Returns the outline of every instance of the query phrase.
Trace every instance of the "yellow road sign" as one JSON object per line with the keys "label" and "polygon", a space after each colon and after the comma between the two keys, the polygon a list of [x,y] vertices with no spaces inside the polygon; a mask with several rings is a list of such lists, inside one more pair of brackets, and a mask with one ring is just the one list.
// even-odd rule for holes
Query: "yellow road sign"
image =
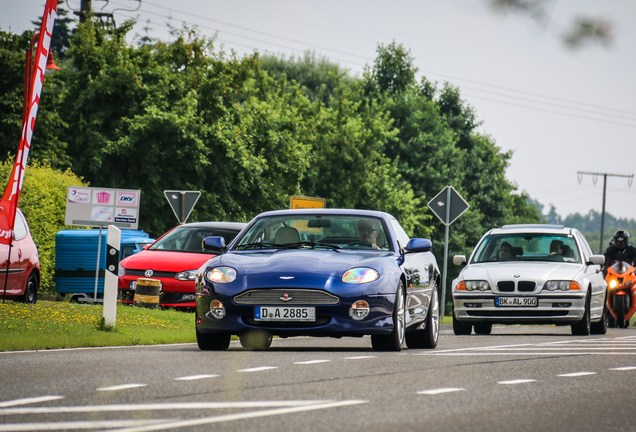
{"label": "yellow road sign", "polygon": [[325,199],[319,198],[299,196],[292,196],[290,200],[290,209],[296,209],[319,208],[324,208],[326,207],[325,203]]}

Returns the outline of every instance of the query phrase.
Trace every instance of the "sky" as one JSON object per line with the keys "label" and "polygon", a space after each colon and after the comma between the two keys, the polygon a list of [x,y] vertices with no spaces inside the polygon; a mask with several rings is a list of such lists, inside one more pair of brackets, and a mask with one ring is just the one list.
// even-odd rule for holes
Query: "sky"
{"label": "sky", "polygon": [[[636,139],[636,2],[628,0],[546,0],[549,19],[539,22],[524,14],[506,13],[491,8],[492,0],[178,0],[134,0],[93,1],[93,11],[113,12],[117,24],[131,17],[139,19],[133,33],[170,41],[168,26],[196,25],[201,33],[218,38],[217,43],[241,56],[255,52],[301,56],[309,49],[349,70],[351,75],[362,75],[365,65],[372,65],[379,44],[387,45],[394,41],[410,49],[420,75],[440,85],[447,82],[458,88],[481,122],[479,132],[490,136],[503,151],[513,152],[506,175],[517,187],[548,208],[552,204],[561,216],[602,210],[604,177],[577,173],[582,172],[607,174],[606,211],[617,217],[636,218],[636,187],[625,176],[635,174],[634,153]],[[591,16],[612,22],[614,38],[612,45],[588,45],[573,51],[563,43],[562,36],[570,23],[581,16]],[[17,33],[33,28],[31,22],[43,13],[44,0],[0,0],[0,29]],[[79,9],[80,0],[67,0],[70,8]]]}

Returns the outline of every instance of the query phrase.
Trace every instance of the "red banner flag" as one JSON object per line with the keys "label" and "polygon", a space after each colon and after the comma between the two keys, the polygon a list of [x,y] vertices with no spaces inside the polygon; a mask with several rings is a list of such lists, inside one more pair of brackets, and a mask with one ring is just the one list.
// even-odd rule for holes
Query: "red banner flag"
{"label": "red banner flag", "polygon": [[27,115],[24,120],[19,148],[12,172],[0,203],[0,243],[11,244],[14,225],[18,204],[32,139],[34,125],[39,105],[44,76],[46,68],[54,24],[56,18],[57,0],[47,0],[44,11],[33,68],[29,84],[29,97],[27,101]]}

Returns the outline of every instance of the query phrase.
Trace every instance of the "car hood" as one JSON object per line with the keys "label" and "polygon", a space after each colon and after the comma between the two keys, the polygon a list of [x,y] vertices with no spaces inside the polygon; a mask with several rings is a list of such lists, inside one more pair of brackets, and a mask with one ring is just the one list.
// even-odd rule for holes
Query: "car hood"
{"label": "car hood", "polygon": [[503,262],[493,263],[471,264],[463,269],[461,275],[461,279],[466,280],[487,280],[494,283],[504,280],[522,280],[539,282],[549,280],[574,280],[578,274],[582,271],[582,265],[577,263],[531,262]]}
{"label": "car hood", "polygon": [[150,269],[169,272],[176,272],[190,270],[196,270],[215,255],[204,253],[180,252],[152,250],[144,250],[121,261],[121,265],[127,269],[142,270]]}

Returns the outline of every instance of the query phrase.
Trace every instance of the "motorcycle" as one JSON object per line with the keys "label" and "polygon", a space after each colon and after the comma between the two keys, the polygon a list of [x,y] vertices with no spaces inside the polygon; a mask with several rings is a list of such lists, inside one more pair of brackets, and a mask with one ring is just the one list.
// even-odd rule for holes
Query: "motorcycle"
{"label": "motorcycle", "polygon": [[612,266],[607,269],[606,281],[608,285],[607,308],[610,313],[609,322],[609,327],[627,328],[629,325],[629,321],[636,310],[636,269],[628,263],[621,261],[617,261]]}

